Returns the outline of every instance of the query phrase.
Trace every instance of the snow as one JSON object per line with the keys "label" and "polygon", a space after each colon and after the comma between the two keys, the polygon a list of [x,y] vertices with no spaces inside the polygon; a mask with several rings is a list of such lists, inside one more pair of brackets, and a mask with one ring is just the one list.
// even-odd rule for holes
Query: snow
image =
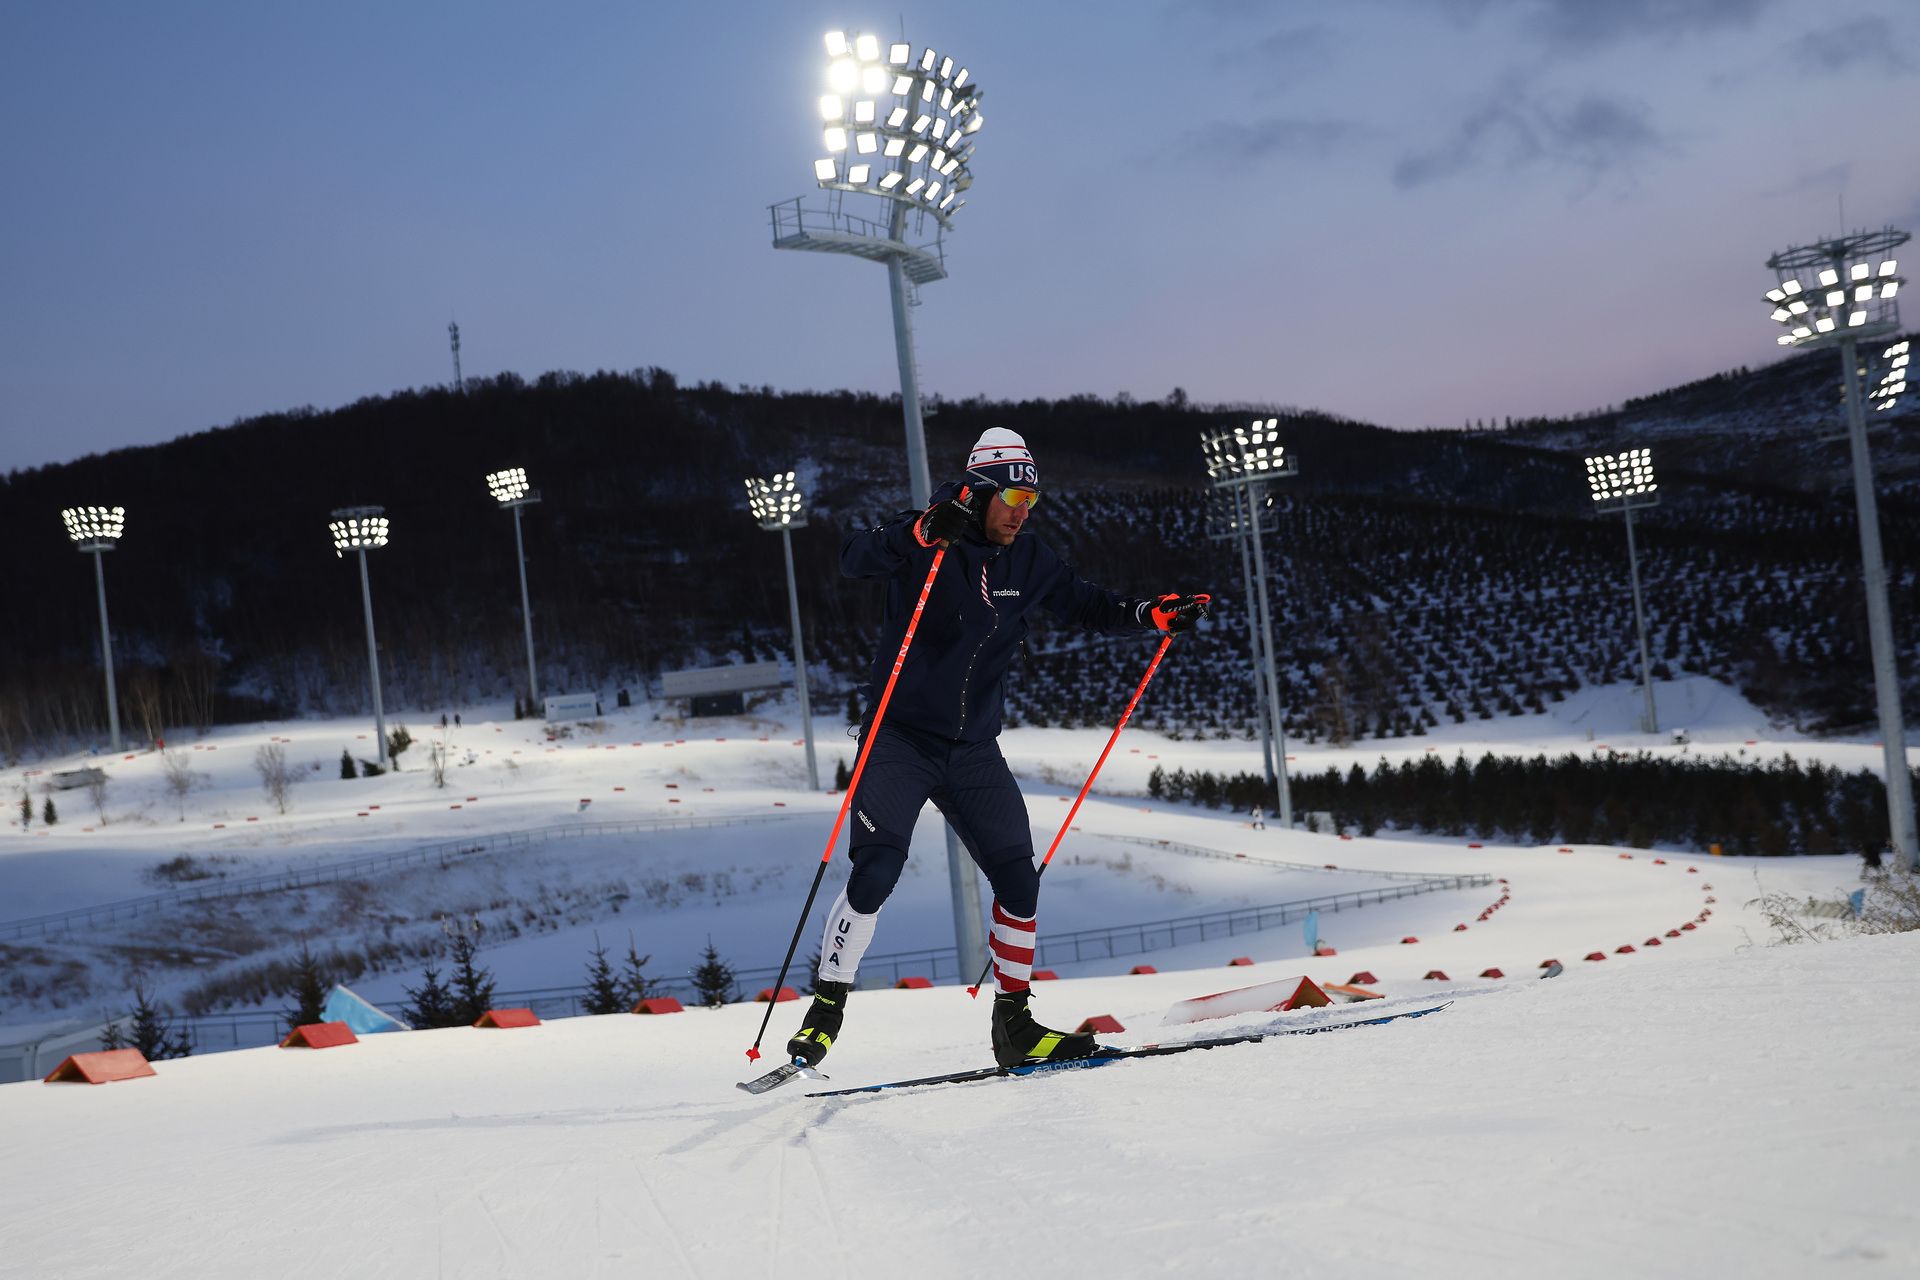
{"label": "snow", "polygon": [[[1891,1276],[1920,1266],[1920,1229],[1903,1189],[1920,1169],[1920,1087],[1907,1082],[1920,1047],[1920,936],[1777,947],[1752,900],[1763,890],[1836,899],[1854,885],[1852,859],[1725,859],[1668,851],[1512,846],[1390,834],[1367,840],[1249,827],[1241,817],[1141,799],[1151,768],[1258,769],[1257,743],[1179,742],[1130,729],[1048,870],[1042,935],[1400,884],[1381,873],[1491,876],[1489,887],[1437,891],[1319,917],[1336,957],[1310,958],[1298,924],[1073,965],[1036,988],[1035,1012],[1056,1027],[1112,1014],[1127,1045],[1455,1002],[1436,1018],[1030,1079],[828,1101],[805,1098],[805,1083],[753,1100],[731,1085],[774,1061],[802,1006],[776,1005],[759,1068],[746,1061],[766,1006],[553,1020],[535,1029],[404,1032],[324,1051],[251,1049],[157,1063],[154,1078],[102,1086],[0,1085],[2,1271],[24,1275],[594,1275],[727,1276],[791,1271],[967,1277],[1009,1268],[1123,1276],[1230,1272],[1437,1276],[1800,1275],[1829,1263]],[[344,783],[333,765],[364,725],[321,720],[220,731],[186,747],[208,782],[177,808],[151,755],[111,761],[110,825],[88,832],[79,791],[59,828],[0,835],[0,918],[9,919],[154,892],[149,869],[185,852],[235,876],[518,830],[560,827],[569,837],[380,878],[382,901],[415,912],[439,902],[562,902],[551,930],[490,938],[481,955],[506,990],[579,983],[593,933],[622,951],[626,931],[670,973],[711,937],[739,965],[777,962],[838,802],[806,791],[792,723],[773,716],[681,726],[639,707],[551,749],[532,724],[485,720],[448,735],[463,760],[440,791],[418,770]],[[980,1065],[988,1055],[985,1005],[952,986],[858,992],[827,1070],[843,1086]],[[1584,691],[1544,716],[1446,727],[1426,738],[1295,750],[1297,771],[1425,752],[1680,749],[1629,729],[1638,699],[1620,689]],[[1783,735],[1725,687],[1685,680],[1661,691],[1663,717],[1694,732],[1693,752],[1743,749],[1873,768],[1877,748]],[[1004,739],[1045,850],[1107,735],[1102,731],[1012,730]],[[1200,995],[1303,976],[1334,983],[1372,972],[1383,1002],[1162,1028],[1169,1007]],[[874,953],[950,943],[944,860],[927,821]],[[274,738],[308,771],[286,816],[266,807],[249,760]],[[247,901],[245,913],[277,929],[330,908],[315,890]],[[765,825],[609,833],[590,824],[778,815]],[[21,1038],[76,1009],[8,1002],[0,1040]],[[389,972],[354,984],[390,1008],[414,972]],[[821,724],[823,774],[852,749]],[[631,895],[614,915],[605,892],[617,880]],[[1533,980],[1548,958],[1567,972]]]}
{"label": "snow", "polygon": [[[579,1018],[525,1030],[408,1032],[323,1051],[259,1049],[157,1064],[157,1078],[103,1086],[0,1086],[0,1123],[11,1157],[0,1170],[8,1269],[19,1275],[252,1275],[687,1276],[806,1273],[974,1276],[1047,1258],[1055,1273],[1133,1276],[1203,1273],[1460,1276],[1799,1275],[1834,1265],[1894,1276],[1920,1266],[1920,1228],[1905,1191],[1920,1161],[1920,1091],[1910,1080],[1920,1029],[1907,1014],[1920,991],[1920,937],[1908,935],[1588,969],[1486,989],[1430,1019],[1055,1076],[832,1101],[806,1099],[800,1083],[758,1100],[734,1091],[761,1009],[744,1005],[674,1016]],[[830,1066],[837,1084],[925,1074],[981,1060],[986,1012],[952,987],[858,994]],[[1044,988],[1038,1006],[1058,1023],[1109,1011],[1144,1043],[1168,1000],[1225,985],[1226,972],[1062,981]],[[1389,981],[1392,1008],[1451,991]],[[1352,1008],[1283,1015],[1288,1022],[1354,1016]],[[1286,964],[1231,971],[1235,980],[1277,977]]]}

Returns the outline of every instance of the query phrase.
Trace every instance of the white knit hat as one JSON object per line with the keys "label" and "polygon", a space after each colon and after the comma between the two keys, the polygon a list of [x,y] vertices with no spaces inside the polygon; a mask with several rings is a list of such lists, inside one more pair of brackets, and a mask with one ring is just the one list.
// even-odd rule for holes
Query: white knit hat
{"label": "white knit hat", "polygon": [[985,431],[970,451],[966,466],[968,474],[983,483],[999,488],[1025,487],[1039,488],[1037,467],[1023,438],[1013,431],[1003,428],[991,428]]}

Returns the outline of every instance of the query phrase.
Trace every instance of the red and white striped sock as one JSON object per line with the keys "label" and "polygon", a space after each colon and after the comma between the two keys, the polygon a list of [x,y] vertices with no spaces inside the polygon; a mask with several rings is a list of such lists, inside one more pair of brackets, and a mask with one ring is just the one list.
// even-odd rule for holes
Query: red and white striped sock
{"label": "red and white striped sock", "polygon": [[995,900],[992,910],[992,925],[989,947],[991,952],[996,991],[1003,994],[1027,991],[1030,983],[1036,936],[1035,917],[1021,918],[1011,915]]}

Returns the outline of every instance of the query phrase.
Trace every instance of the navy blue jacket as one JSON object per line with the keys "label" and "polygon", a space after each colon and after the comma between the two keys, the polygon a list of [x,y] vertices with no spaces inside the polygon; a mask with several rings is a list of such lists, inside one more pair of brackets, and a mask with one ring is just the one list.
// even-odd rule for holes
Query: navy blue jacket
{"label": "navy blue jacket", "polygon": [[[950,545],[887,708],[885,723],[910,726],[954,741],[977,742],[995,738],[1001,730],[1005,672],[1028,628],[1027,615],[1039,607],[1063,621],[1097,632],[1154,629],[1150,619],[1142,627],[1139,604],[1087,581],[1036,534],[1023,530],[1008,547],[994,545],[971,533]],[[845,577],[889,579],[880,645],[873,661],[865,700],[869,717],[878,705],[936,549],[922,546],[912,530],[920,512],[911,510],[846,539],[840,556]],[[959,486],[950,484],[934,494],[935,502],[955,495]]]}

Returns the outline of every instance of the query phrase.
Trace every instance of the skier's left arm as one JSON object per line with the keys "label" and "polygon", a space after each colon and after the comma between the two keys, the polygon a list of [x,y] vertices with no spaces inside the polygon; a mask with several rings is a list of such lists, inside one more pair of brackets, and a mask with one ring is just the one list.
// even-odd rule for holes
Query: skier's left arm
{"label": "skier's left arm", "polygon": [[1040,599],[1041,605],[1060,620],[1094,631],[1156,630],[1162,632],[1176,632],[1189,629],[1206,614],[1210,595],[1170,593],[1144,599],[1124,597],[1080,576],[1077,571],[1043,544],[1051,579]]}

